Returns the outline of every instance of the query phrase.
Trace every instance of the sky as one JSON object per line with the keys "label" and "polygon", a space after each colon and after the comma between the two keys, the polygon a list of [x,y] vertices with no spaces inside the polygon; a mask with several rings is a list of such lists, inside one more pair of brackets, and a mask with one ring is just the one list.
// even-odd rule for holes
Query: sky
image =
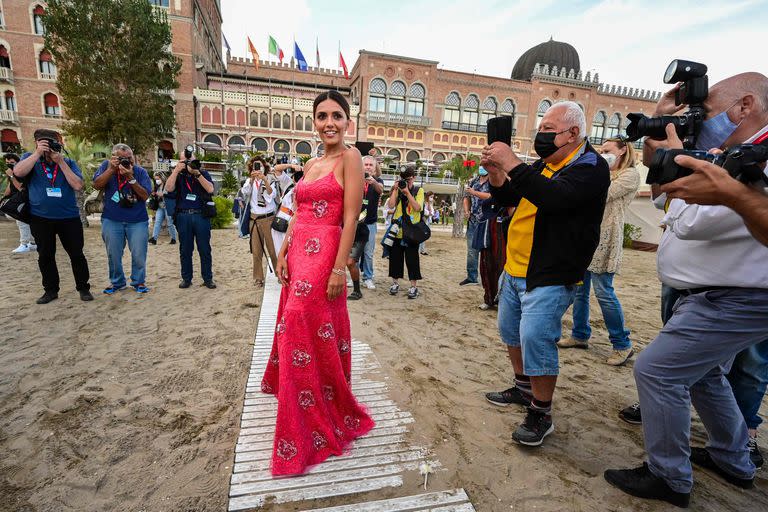
{"label": "sky", "polygon": [[437,61],[439,68],[508,78],[518,57],[529,48],[552,38],[570,43],[579,53],[582,71],[598,72],[600,81],[607,84],[663,91],[669,88],[662,81],[663,74],[671,59],[679,58],[708,64],[710,84],[739,72],[756,71],[768,75],[768,57],[758,49],[764,46],[768,29],[768,0],[671,0],[602,0],[590,1],[518,0],[496,1],[472,0],[323,0],[221,0],[224,33],[231,46],[233,56],[248,57],[246,36],[250,36],[262,59],[275,59],[267,53],[268,35],[274,36],[290,61],[295,39],[310,66],[315,66],[315,45],[318,40],[322,67],[338,67],[338,44],[351,71],[360,49]]}

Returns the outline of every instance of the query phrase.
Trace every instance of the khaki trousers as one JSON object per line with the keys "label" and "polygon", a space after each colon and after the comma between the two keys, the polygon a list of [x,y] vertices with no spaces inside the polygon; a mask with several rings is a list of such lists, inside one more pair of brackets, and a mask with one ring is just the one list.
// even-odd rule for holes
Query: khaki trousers
{"label": "khaki trousers", "polygon": [[264,281],[264,272],[262,258],[263,260],[265,249],[271,262],[273,270],[277,264],[277,259],[271,234],[271,226],[274,216],[269,217],[256,220],[251,218],[249,227],[250,229],[250,241],[253,258],[253,279],[259,281]]}

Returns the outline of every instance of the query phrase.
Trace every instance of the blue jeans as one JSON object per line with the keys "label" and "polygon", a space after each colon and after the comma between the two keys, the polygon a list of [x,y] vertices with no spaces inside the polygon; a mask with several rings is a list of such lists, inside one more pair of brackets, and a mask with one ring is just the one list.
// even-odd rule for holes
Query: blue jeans
{"label": "blue jeans", "polygon": [[199,213],[192,214],[180,213],[176,216],[176,227],[178,231],[181,268],[181,278],[185,281],[191,281],[193,274],[192,253],[196,242],[200,260],[202,277],[205,282],[212,281],[213,277],[212,270],[212,255],[210,242],[211,236],[211,224],[209,219],[205,218]]}
{"label": "blue jeans", "polygon": [[161,229],[162,224],[164,219],[168,220],[167,221],[167,225],[169,233],[171,239],[176,240],[177,238],[177,231],[174,225],[172,217],[168,215],[167,211],[164,207],[158,209],[155,214],[153,232],[152,238],[156,240],[159,236]]}
{"label": "blue jeans", "polygon": [[369,232],[369,236],[364,248],[364,252],[361,261],[361,268],[363,276],[363,280],[373,280],[374,276],[373,255],[374,255],[377,229],[377,223],[376,222],[367,225]]}
{"label": "blue jeans", "polygon": [[763,422],[758,414],[768,383],[768,339],[741,351],[735,358],[727,378],[731,385],[735,399],[749,429],[756,429]]}
{"label": "blue jeans", "polygon": [[577,287],[573,309],[573,321],[572,338],[579,340],[588,341],[592,333],[589,323],[590,310],[589,305],[590,286],[594,283],[594,290],[609,334],[609,338],[614,350],[625,350],[633,347],[629,338],[630,331],[625,328],[623,310],[613,288],[614,273],[594,273],[586,271],[583,284]]}
{"label": "blue jeans", "polygon": [[505,271],[502,275],[498,309],[498,327],[503,343],[513,347],[521,347],[525,376],[559,375],[559,363],[557,343],[561,336],[561,325],[562,317],[574,299],[575,287],[557,286],[540,286],[530,292],[526,292],[526,282],[525,278],[513,277]]}
{"label": "blue jeans", "polygon": [[148,221],[134,222],[130,223],[110,220],[102,217],[101,221],[102,231],[102,238],[106,246],[110,281],[112,286],[120,288],[126,286],[126,279],[123,268],[122,259],[126,241],[131,255],[131,287],[145,283],[146,273],[146,263],[148,240]]}
{"label": "blue jeans", "polygon": [[467,230],[466,234],[467,242],[467,257],[466,261],[467,279],[473,282],[478,282],[479,251],[473,248],[472,244],[478,225],[476,222],[469,221],[467,225]]}

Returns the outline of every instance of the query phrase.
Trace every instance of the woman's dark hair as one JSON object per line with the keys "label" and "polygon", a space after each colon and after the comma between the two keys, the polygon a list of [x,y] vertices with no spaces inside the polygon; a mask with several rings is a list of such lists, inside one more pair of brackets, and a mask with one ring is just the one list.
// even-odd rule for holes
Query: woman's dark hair
{"label": "woman's dark hair", "polygon": [[350,108],[349,104],[345,97],[342,94],[335,90],[329,90],[318,95],[314,101],[313,108],[313,118],[315,115],[318,107],[320,103],[326,100],[331,100],[339,104],[346,115],[347,119],[351,119]]}
{"label": "woman's dark hair", "polygon": [[417,176],[416,175],[415,171],[412,169],[406,169],[400,173],[400,177],[403,179],[407,179],[413,177]]}

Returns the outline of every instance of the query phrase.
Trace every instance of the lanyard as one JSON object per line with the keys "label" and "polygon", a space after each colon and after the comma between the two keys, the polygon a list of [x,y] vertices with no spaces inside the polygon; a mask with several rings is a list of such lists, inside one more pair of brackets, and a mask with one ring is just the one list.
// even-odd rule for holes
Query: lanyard
{"label": "lanyard", "polygon": [[49,168],[44,164],[43,163],[43,168],[46,178],[50,180],[50,184],[52,188],[53,187],[57,174],[58,174],[59,166],[57,163],[54,167],[54,169],[52,173]]}
{"label": "lanyard", "polygon": [[195,182],[194,179],[190,181],[185,176],[184,181],[189,191],[192,192],[192,186],[193,186]]}
{"label": "lanyard", "polygon": [[121,177],[118,173],[117,177],[118,185],[118,190],[122,192],[122,188],[127,184],[129,180],[127,178],[123,181],[122,182]]}
{"label": "lanyard", "polygon": [[364,185],[364,196],[367,196],[369,187],[369,183],[366,181]]}

